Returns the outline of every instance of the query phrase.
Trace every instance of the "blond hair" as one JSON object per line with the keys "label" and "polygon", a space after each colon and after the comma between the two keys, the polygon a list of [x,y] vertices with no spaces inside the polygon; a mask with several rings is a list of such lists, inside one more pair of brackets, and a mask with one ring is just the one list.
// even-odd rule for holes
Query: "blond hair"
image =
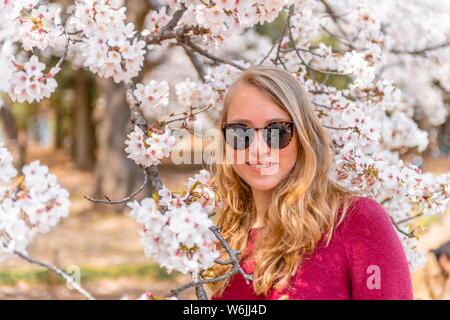
{"label": "blond hair", "polygon": [[[297,160],[291,172],[274,190],[272,199],[264,223],[266,227],[260,228],[253,250],[254,267],[253,274],[253,288],[256,294],[265,294],[272,288],[279,290],[287,287],[290,279],[295,273],[304,255],[313,251],[323,235],[329,243],[334,229],[343,219],[349,205],[349,198],[354,194],[329,178],[329,171],[334,159],[334,152],[330,139],[315,113],[305,91],[298,81],[289,72],[274,66],[255,66],[247,69],[240,74],[226,93],[223,102],[224,107],[221,116],[221,124],[226,120],[229,105],[236,84],[242,82],[255,86],[270,97],[277,105],[291,115],[295,125],[299,143]],[[213,164],[213,181],[222,205],[218,213],[217,224],[232,248],[239,250],[243,254],[246,250],[249,232],[255,220],[256,215],[250,186],[236,174],[224,155],[223,163]],[[229,278],[214,284],[212,292],[214,296],[220,296],[229,282]],[[231,265],[214,265],[215,275],[225,273],[231,269]],[[338,218],[338,210],[342,200],[343,206],[342,215]],[[225,155],[225,145],[222,140],[222,154]],[[223,259],[227,257],[226,252],[221,248]]]}

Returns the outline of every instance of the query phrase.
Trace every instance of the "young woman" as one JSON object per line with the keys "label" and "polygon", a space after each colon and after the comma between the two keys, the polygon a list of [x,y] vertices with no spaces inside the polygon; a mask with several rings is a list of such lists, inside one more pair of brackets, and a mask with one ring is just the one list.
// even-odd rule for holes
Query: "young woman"
{"label": "young woman", "polygon": [[[240,273],[214,285],[211,299],[412,299],[412,290],[409,270],[404,252],[388,215],[380,204],[369,198],[350,192],[330,179],[329,174],[334,155],[330,140],[315,114],[304,89],[292,75],[282,69],[273,66],[257,66],[243,71],[225,95],[221,122],[224,139],[223,146],[223,162],[214,166],[214,181],[223,204],[219,213],[217,223],[225,237],[234,249],[241,250],[241,266],[248,273],[252,273],[253,281],[248,285]],[[217,274],[222,274],[230,270],[231,265],[216,265]],[[227,254],[222,251],[224,260]]]}

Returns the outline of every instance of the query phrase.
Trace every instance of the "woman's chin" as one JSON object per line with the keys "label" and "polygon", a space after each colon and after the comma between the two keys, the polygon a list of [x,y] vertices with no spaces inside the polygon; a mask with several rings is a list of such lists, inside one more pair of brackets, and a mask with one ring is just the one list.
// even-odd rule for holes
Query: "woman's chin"
{"label": "woman's chin", "polygon": [[251,187],[258,190],[263,191],[268,191],[274,189],[283,179],[283,175],[280,171],[278,166],[275,168],[263,168],[256,170],[253,168],[247,168],[250,167],[246,164],[236,165],[233,167],[237,174]]}
{"label": "woman's chin", "polygon": [[251,177],[247,176],[247,179],[245,179],[248,185],[252,188],[261,191],[269,191],[273,189],[279,184],[279,180],[274,177],[263,176],[257,177]]}

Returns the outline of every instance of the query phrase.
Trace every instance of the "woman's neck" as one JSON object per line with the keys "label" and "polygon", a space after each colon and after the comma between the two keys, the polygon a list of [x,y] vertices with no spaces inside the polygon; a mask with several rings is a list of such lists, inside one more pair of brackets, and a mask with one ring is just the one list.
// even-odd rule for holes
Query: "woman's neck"
{"label": "woman's neck", "polygon": [[263,227],[265,218],[272,198],[272,190],[266,191],[264,191],[252,189],[253,200],[255,204],[256,210],[256,215],[252,228],[258,228]]}

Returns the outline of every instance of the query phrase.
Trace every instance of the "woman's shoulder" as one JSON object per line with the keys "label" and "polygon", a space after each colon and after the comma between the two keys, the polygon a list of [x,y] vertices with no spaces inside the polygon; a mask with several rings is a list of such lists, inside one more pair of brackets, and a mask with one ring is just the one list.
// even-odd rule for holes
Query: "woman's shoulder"
{"label": "woman's shoulder", "polygon": [[365,238],[370,237],[376,237],[385,234],[395,234],[390,216],[389,215],[382,205],[372,198],[364,196],[359,196],[351,199],[347,209],[346,214],[339,227],[340,233],[344,236],[351,236],[349,237],[361,236]]}
{"label": "woman's shoulder", "polygon": [[[349,274],[352,280],[352,295],[354,299],[412,299],[412,293],[411,280],[407,260],[401,242],[388,213],[380,203],[368,197],[360,197],[352,201],[344,219],[337,229],[338,238],[345,252]],[[381,279],[381,290],[373,290],[367,286],[369,281]]]}

